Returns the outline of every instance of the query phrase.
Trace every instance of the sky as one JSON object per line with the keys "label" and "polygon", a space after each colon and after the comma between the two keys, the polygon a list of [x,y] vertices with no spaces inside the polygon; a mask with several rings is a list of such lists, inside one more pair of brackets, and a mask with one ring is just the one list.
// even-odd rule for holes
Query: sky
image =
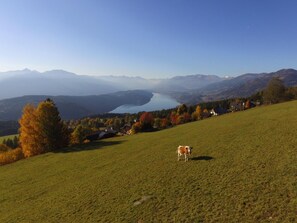
{"label": "sky", "polygon": [[40,71],[62,69],[82,75],[115,75],[138,76],[149,78],[164,78],[179,75],[204,74],[223,76],[235,76],[245,73],[270,72],[285,68],[297,68],[297,1],[293,0],[145,0],[0,0],[0,71],[17,70],[27,68]]}

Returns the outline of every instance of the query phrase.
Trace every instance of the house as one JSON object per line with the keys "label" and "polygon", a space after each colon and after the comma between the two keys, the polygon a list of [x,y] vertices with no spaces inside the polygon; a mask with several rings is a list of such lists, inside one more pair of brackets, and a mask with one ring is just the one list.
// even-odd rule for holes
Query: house
{"label": "house", "polygon": [[110,138],[116,136],[118,132],[112,129],[112,127],[110,128],[104,130],[106,131],[102,131],[99,135],[99,139]]}
{"label": "house", "polygon": [[108,128],[103,131],[96,132],[88,135],[85,138],[86,140],[93,141],[101,139],[113,137],[117,135],[117,131],[116,131],[111,128]]}
{"label": "house", "polygon": [[210,112],[210,113],[212,116],[216,116],[224,114],[228,112],[227,109],[222,108],[220,107],[216,107],[218,108],[213,108]]}

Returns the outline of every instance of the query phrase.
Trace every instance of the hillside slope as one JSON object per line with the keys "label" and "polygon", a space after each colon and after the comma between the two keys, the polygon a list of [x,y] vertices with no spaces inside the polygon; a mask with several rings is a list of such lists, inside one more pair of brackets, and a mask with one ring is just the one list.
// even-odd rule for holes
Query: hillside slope
{"label": "hillside slope", "polygon": [[[297,198],[297,115],[297,101],[252,109],[247,111],[226,115],[175,127],[164,131],[117,138],[96,142],[90,145],[58,153],[51,153],[19,161],[13,164],[0,167],[0,222],[271,222],[296,222]],[[188,162],[177,162],[176,146],[186,144],[194,146],[192,159]]]}
{"label": "hillside slope", "polygon": [[248,97],[256,93],[265,89],[272,77],[275,77],[281,79],[286,87],[291,87],[297,85],[297,70],[291,69],[283,69],[275,72],[265,73],[253,73],[245,74],[229,79],[208,85],[199,89],[180,93],[176,92],[171,95],[181,103],[196,104],[201,102],[224,100],[224,99],[242,97]]}

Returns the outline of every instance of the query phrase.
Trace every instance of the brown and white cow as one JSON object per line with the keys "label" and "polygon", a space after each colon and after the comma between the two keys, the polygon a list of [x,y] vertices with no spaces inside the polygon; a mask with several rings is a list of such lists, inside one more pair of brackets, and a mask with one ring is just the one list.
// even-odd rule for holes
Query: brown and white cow
{"label": "brown and white cow", "polygon": [[184,155],[185,157],[185,162],[188,161],[188,156],[191,155],[191,154],[193,148],[189,146],[180,146],[182,145],[178,146],[177,152],[178,154],[178,161],[180,160],[180,156]]}

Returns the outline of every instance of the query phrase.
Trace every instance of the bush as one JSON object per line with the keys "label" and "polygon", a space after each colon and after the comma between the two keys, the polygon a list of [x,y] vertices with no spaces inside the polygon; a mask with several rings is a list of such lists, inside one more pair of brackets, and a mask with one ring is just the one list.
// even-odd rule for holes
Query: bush
{"label": "bush", "polygon": [[24,155],[21,148],[16,148],[18,149],[15,149],[0,153],[0,165],[3,165],[11,163],[19,160],[24,158]]}
{"label": "bush", "polygon": [[13,148],[11,148],[5,144],[0,144],[0,154],[2,152],[6,152],[11,150]]}

